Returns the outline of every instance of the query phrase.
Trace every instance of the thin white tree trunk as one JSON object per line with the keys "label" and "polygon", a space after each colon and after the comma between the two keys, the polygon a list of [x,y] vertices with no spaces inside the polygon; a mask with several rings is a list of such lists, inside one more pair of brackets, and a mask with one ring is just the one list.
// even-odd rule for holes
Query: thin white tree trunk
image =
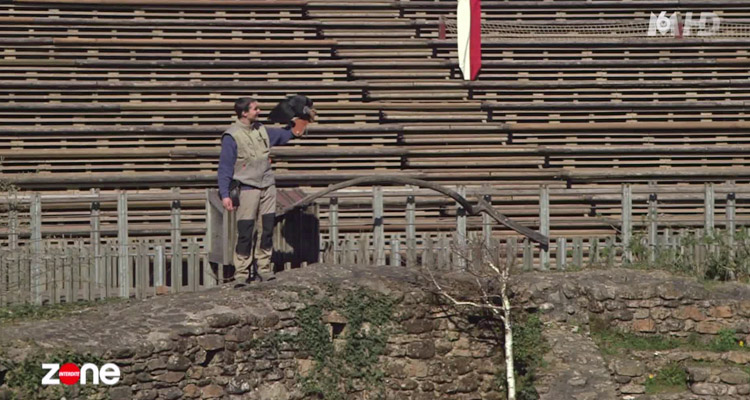
{"label": "thin white tree trunk", "polygon": [[506,377],[508,392],[508,400],[515,400],[516,398],[515,376],[514,369],[513,344],[511,320],[511,309],[509,300],[506,292],[503,289],[502,297],[504,320],[505,346]]}

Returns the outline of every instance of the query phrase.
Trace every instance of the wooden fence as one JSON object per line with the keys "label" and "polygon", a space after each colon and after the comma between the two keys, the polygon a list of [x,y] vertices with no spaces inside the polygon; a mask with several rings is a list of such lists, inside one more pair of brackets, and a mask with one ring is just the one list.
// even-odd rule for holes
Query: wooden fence
{"label": "wooden fence", "polygon": [[171,292],[194,291],[215,286],[222,280],[223,268],[211,268],[199,240],[193,239],[177,248],[165,241],[142,242],[122,245],[116,240],[93,242],[86,240],[69,240],[56,243],[36,241],[29,246],[0,250],[0,305],[24,302],[40,304],[102,299],[109,297],[131,297],[142,298]]}
{"label": "wooden fence", "polygon": [[[714,185],[709,183],[703,187],[702,225],[689,227],[672,226],[660,220],[658,187],[647,197],[648,213],[638,224],[633,221],[633,194],[630,184],[620,186],[621,219],[615,234],[566,237],[562,235],[552,237],[549,249],[544,250],[530,242],[502,233],[485,215],[479,228],[469,223],[465,212],[458,206],[455,216],[455,228],[449,232],[427,231],[419,228],[415,195],[408,195],[400,218],[405,222],[403,231],[385,230],[384,188],[375,186],[369,193],[373,205],[365,211],[372,217],[371,224],[362,232],[339,231],[339,199],[335,193],[327,201],[328,230],[325,234],[319,229],[317,210],[303,210],[280,221],[274,235],[275,261],[286,269],[315,262],[372,264],[413,267],[422,264],[433,265],[438,268],[461,268],[467,260],[464,249],[470,244],[480,242],[503,251],[508,262],[526,269],[560,270],[598,266],[608,267],[645,262],[670,262],[702,268],[719,253],[729,251],[733,257],[750,247],[747,228],[738,226],[736,215],[736,195],[731,186],[722,186],[724,218],[716,217],[717,194]],[[100,214],[95,201],[91,208],[91,231],[88,237],[69,239],[42,237],[41,202],[39,194],[29,196],[29,239],[19,239],[18,221],[9,214],[9,238],[0,249],[0,305],[24,302],[40,304],[117,297],[148,297],[159,293],[202,290],[223,282],[225,273],[222,264],[227,264],[233,243],[230,218],[212,201],[210,191],[204,195],[207,225],[200,236],[183,236],[179,200],[172,200],[170,239],[131,237],[128,228],[128,194],[120,191],[117,196],[117,237],[101,237],[99,221]],[[536,229],[549,236],[551,222],[549,214],[550,190],[542,185],[539,189],[539,217]],[[740,270],[748,271],[748,263],[735,257],[732,262],[738,262]],[[744,185],[739,191],[744,196],[750,192]],[[459,193],[466,193],[466,187],[457,187]]]}

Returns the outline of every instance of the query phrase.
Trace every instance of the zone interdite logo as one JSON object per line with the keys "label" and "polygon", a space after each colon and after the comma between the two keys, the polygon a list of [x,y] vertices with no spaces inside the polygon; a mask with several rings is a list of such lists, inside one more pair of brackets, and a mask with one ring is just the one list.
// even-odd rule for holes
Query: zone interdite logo
{"label": "zone interdite logo", "polygon": [[[97,385],[101,383],[108,385],[115,385],[120,379],[120,370],[115,364],[109,363],[105,364],[100,368],[93,364],[89,363],[83,364],[81,368],[72,363],[63,364],[43,363],[41,367],[49,372],[42,378],[42,385],[58,385],[61,383],[67,385],[72,385],[80,381],[81,386],[87,384],[87,372],[91,371],[92,380],[92,384]],[[53,378],[57,374],[59,378]]]}
{"label": "zone interdite logo", "polygon": [[[671,16],[667,16],[666,11],[661,11],[658,16],[652,12],[650,16],[648,32],[648,36],[656,36],[657,33],[663,36],[669,34],[672,36],[710,36],[716,34],[720,27],[720,18],[715,12],[701,12],[699,18],[695,18],[692,12],[686,12],[684,20],[680,25],[680,12],[674,12]],[[680,33],[680,27],[682,27],[682,31]]]}

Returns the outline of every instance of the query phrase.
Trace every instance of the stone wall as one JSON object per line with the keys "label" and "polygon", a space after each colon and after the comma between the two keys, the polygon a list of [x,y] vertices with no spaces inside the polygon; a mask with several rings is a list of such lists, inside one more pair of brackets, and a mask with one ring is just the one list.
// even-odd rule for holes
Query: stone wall
{"label": "stone wall", "polygon": [[665,273],[620,269],[599,271],[588,271],[565,275],[565,279],[559,279],[563,275],[535,276],[534,280],[518,283],[522,302],[528,308],[537,308],[546,315],[545,320],[585,325],[591,317],[607,320],[614,326],[637,333],[650,334],[656,333],[681,337],[685,337],[693,333],[701,335],[714,335],[723,329],[731,329],[744,336],[750,335],[750,288],[740,284],[705,284],[690,278],[675,277]]}
{"label": "stone wall", "polygon": [[[689,278],[675,277],[664,273],[618,269],[603,271],[589,271],[566,275],[564,279],[554,279],[560,275],[552,275],[522,282],[519,289],[526,307],[541,310],[546,321],[585,327],[593,317],[612,327],[641,335],[662,335],[666,337],[684,338],[691,336],[703,341],[713,341],[722,330],[734,330],[736,340],[746,343],[750,340],[750,289],[747,285],[728,283],[705,283]],[[734,351],[719,352],[676,349],[661,351],[629,351],[629,357],[617,357],[609,360],[608,365],[612,378],[619,386],[619,394],[635,396],[645,393],[647,381],[668,364],[675,363],[686,366],[687,388],[697,398],[747,398],[750,393],[750,352],[739,347]]]}
{"label": "stone wall", "polygon": [[[317,266],[280,275],[279,280],[242,289],[218,288],[205,292],[179,294],[103,305],[60,320],[26,322],[0,328],[0,359],[18,362],[36,349],[68,348],[80,354],[91,353],[122,368],[123,380],[106,394],[113,399],[158,399],[203,398],[250,399],[298,399],[306,397],[304,383],[319,366],[315,352],[288,339],[301,334],[300,312],[329,297],[333,286],[345,291],[362,288],[395,301],[387,326],[391,327],[376,367],[383,379],[374,383],[361,378],[338,382],[349,390],[343,398],[436,399],[501,399],[502,355],[497,331],[475,316],[466,319],[451,308],[438,305],[433,295],[421,289],[425,284],[413,270],[354,266]],[[750,333],[750,299],[750,290],[741,285],[706,285],[687,278],[676,278],[663,274],[619,269],[570,273],[536,273],[517,276],[514,283],[514,303],[541,316],[545,322],[583,330],[592,316],[609,322],[613,326],[647,335],[658,333],[682,337],[693,333],[711,338],[723,328],[736,330],[743,338]],[[692,392],[742,396],[749,390],[740,373],[750,365],[750,358],[743,351],[721,355],[735,363],[721,370],[693,369],[689,371]],[[645,355],[627,360],[614,360],[608,364],[612,379],[620,384],[620,394],[640,393],[650,372],[669,360],[701,359],[701,354],[681,355],[676,351],[664,356]],[[344,308],[330,307],[321,311],[320,321],[337,352],[345,348],[349,325]],[[37,397],[61,398],[52,386],[39,391]],[[361,325],[362,332],[375,331],[383,327],[366,323]],[[75,386],[68,398],[77,398]]]}
{"label": "stone wall", "polygon": [[[332,297],[327,291],[335,285],[342,294],[350,287],[371,291],[394,301],[387,343],[376,368],[384,374],[382,381],[368,385],[363,379],[341,382],[349,393],[341,398],[378,398],[377,393],[388,399],[500,399],[504,397],[497,386],[496,375],[502,363],[502,350],[492,329],[479,327],[451,309],[439,306],[431,294],[415,289],[413,276],[397,272],[382,276],[363,276],[352,280],[359,271],[345,271],[341,279],[329,279],[342,271],[321,269],[305,273],[306,277],[283,276],[277,281],[240,290],[225,288],[197,294],[177,294],[149,300],[107,305],[58,323],[38,322],[31,336],[36,346],[53,347],[73,344],[79,352],[94,352],[107,362],[113,362],[121,368],[123,379],[107,393],[112,400],[138,399],[142,400],[210,398],[247,399],[300,399],[305,397],[304,379],[316,368],[315,354],[292,340],[301,333],[299,312],[315,302]],[[339,351],[345,346],[348,323],[344,309],[323,310],[321,321]],[[59,393],[48,387],[39,393],[40,397],[59,398]],[[3,337],[8,338],[24,330],[24,326],[17,326],[3,332]],[[85,398],[105,397],[102,392]],[[80,396],[79,392],[71,392],[68,398]]]}

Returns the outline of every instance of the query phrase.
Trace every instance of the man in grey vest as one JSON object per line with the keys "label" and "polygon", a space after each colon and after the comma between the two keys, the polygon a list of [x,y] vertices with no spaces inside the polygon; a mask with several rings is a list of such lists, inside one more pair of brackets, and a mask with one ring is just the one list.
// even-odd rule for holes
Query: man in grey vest
{"label": "man in grey vest", "polygon": [[[305,135],[307,121],[294,118],[288,129],[278,128],[267,128],[258,121],[260,111],[257,101],[244,96],[236,101],[234,107],[237,119],[223,134],[221,140],[221,150],[218,169],[218,186],[223,205],[227,210],[236,210],[230,195],[230,186],[234,180],[239,186],[239,205],[236,209],[238,238],[234,254],[235,284],[242,285],[249,281],[251,277],[252,253],[255,246],[255,257],[257,264],[258,279],[274,280],[271,260],[273,245],[273,231],[275,219],[276,197],[275,182],[269,156],[271,147],[286,144],[291,138]],[[253,241],[255,225],[259,219],[261,228],[257,245]]]}

